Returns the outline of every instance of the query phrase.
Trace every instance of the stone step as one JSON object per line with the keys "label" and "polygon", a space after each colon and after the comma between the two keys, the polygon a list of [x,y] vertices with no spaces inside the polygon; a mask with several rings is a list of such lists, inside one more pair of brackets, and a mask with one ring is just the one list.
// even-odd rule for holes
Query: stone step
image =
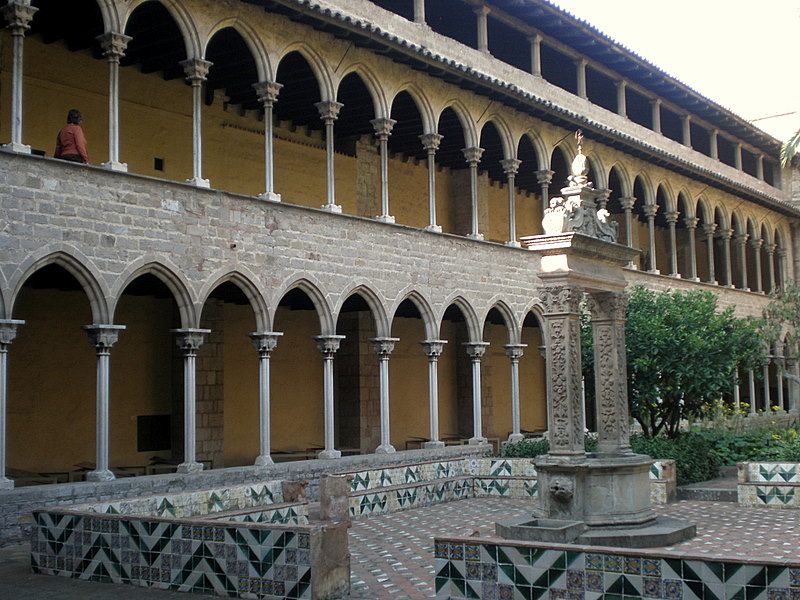
{"label": "stone step", "polygon": [[736,487],[727,489],[721,488],[705,488],[698,486],[693,486],[689,487],[678,487],[677,492],[677,500],[689,500],[715,502],[731,502],[736,503],[738,500]]}

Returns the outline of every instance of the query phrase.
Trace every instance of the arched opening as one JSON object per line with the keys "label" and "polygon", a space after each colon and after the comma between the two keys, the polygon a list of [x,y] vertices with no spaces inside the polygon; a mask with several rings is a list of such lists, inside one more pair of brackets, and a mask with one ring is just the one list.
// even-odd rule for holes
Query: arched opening
{"label": "arched opening", "polygon": [[692,278],[692,256],[696,256],[696,245],[693,241],[687,226],[687,221],[692,218],[693,211],[689,199],[684,192],[678,194],[677,204],[676,239],[677,265],[677,274],[684,278]]}
{"label": "arched opening", "polygon": [[209,461],[214,468],[247,465],[252,465],[259,452],[259,428],[258,356],[248,336],[257,329],[253,309],[247,297],[240,287],[231,281],[225,281],[216,287],[207,298],[202,309],[200,327],[211,330],[198,352],[197,369],[197,452],[199,461]]}
{"label": "arched opening", "polygon": [[337,93],[337,99],[342,105],[335,127],[335,145],[337,153],[350,158],[346,165],[337,163],[336,176],[337,203],[341,205],[343,212],[368,217],[373,217],[381,214],[380,154],[376,142],[374,126],[371,121],[376,118],[376,111],[369,89],[360,75],[352,71],[341,81]]}
{"label": "arched opening", "polygon": [[615,166],[609,171],[608,182],[609,195],[606,207],[610,214],[610,219],[618,225],[618,243],[632,246],[632,240],[628,238],[626,226],[625,212],[621,198],[627,197],[623,176],[617,167]]}
{"label": "arched opening", "polygon": [[540,434],[548,429],[547,416],[547,381],[545,351],[545,339],[542,333],[543,329],[541,322],[533,311],[527,313],[523,321],[521,333],[521,343],[527,345],[524,355],[520,360],[520,417],[521,431],[523,435]]}
{"label": "arched opening", "polygon": [[697,241],[696,245],[697,263],[697,276],[702,282],[714,283],[709,266],[709,252],[708,233],[709,229],[713,223],[713,213],[711,213],[707,203],[704,199],[700,199],[697,204],[696,213],[698,220],[696,231]]}
{"label": "arched opening", "polygon": [[768,229],[766,223],[762,223],[760,231],[760,238],[762,242],[760,257],[762,284],[762,292],[769,294],[773,292],[774,284],[774,272],[771,276],[770,271],[772,254],[774,250],[772,246],[772,240]]}
{"label": "arched opening", "polygon": [[428,360],[420,344],[426,339],[426,327],[420,310],[411,298],[405,300],[398,306],[391,324],[393,337],[398,338],[389,363],[390,375],[390,407],[391,441],[397,450],[419,447],[430,438],[429,418],[428,369],[427,364]]}
{"label": "arched opening", "polygon": [[747,277],[745,269],[747,268],[746,253],[746,225],[738,214],[734,213],[731,220],[731,226],[733,230],[733,236],[731,240],[731,262],[733,285],[738,289],[747,289]]}
{"label": "arched opening", "polygon": [[[302,289],[296,287],[287,292],[280,301],[274,317],[274,330],[284,333],[271,357],[271,422],[272,458],[277,461],[315,458],[318,450],[324,447],[323,361],[313,338],[320,335],[320,316],[310,296]],[[302,369],[302,376],[298,377],[298,369]]]}
{"label": "arched opening", "polygon": [[672,251],[668,220],[669,201],[666,189],[662,184],[658,186],[656,196],[655,234],[656,268],[663,274],[672,274]]}
{"label": "arched opening", "polygon": [[428,198],[428,174],[426,166],[427,153],[420,139],[423,134],[423,121],[418,107],[412,96],[404,91],[396,94],[391,107],[391,118],[396,121],[388,143],[390,153],[389,170],[390,202],[390,211],[395,217],[397,222],[420,228],[425,227],[429,221]]}
{"label": "arched opening", "polygon": [[471,437],[473,432],[472,395],[472,383],[471,364],[463,345],[471,340],[465,314],[457,304],[451,304],[444,313],[441,324],[440,339],[448,341],[447,348],[440,358],[439,369],[439,402],[440,436],[445,443],[452,442],[458,443]]}
{"label": "arched opening", "polygon": [[520,138],[517,150],[517,157],[520,161],[520,166],[516,178],[517,193],[516,216],[516,228],[519,236],[536,235],[542,233],[542,218],[544,208],[542,204],[541,186],[538,173],[542,168],[539,163],[539,156],[531,139],[528,135],[524,135]]}
{"label": "arched opening", "polygon": [[501,135],[497,127],[493,122],[489,121],[481,129],[479,146],[485,149],[479,165],[478,188],[478,215],[479,231],[483,233],[487,240],[500,242],[508,240],[508,212],[507,179],[501,162],[505,157]]}
{"label": "arched opening", "polygon": [[[275,188],[285,202],[318,208],[326,202],[326,145],[320,113],[315,104],[321,101],[320,85],[313,70],[300,52],[294,51],[283,56],[277,68],[276,81],[283,86],[273,109],[275,126],[274,131],[274,148]],[[337,153],[335,163],[336,171],[346,169],[345,163],[352,163],[352,159],[344,159]],[[345,199],[354,197],[345,187],[340,195]]]}
{"label": "arched opening", "polygon": [[205,104],[203,111],[204,170],[215,187],[243,194],[256,195],[264,191],[264,146],[259,119],[263,119],[264,111],[253,86],[259,79],[256,62],[246,42],[237,30],[228,26],[215,33],[208,43],[205,58],[212,63],[205,85]]}
{"label": "arched opening", "polygon": [[775,251],[773,256],[776,286],[777,290],[783,289],[786,265],[785,265],[787,249],[784,242],[783,236],[778,229],[776,229],[774,238],[775,242]]}
{"label": "arched opening", "polygon": [[642,270],[652,270],[653,264],[650,249],[650,236],[648,220],[646,214],[647,206],[652,203],[652,199],[647,190],[644,180],[641,176],[637,176],[634,181],[633,195],[636,199],[632,211],[632,238],[635,247],[642,251],[636,260],[637,267]]}
{"label": "arched opening", "polygon": [[77,279],[59,264],[47,264],[28,277],[15,300],[13,317],[27,321],[15,341],[9,360],[7,419],[7,474],[18,486],[79,480],[85,472],[94,469],[95,453],[95,405],[96,363],[95,354],[82,327],[93,322],[92,313],[86,293]]}
{"label": "arched opening", "polygon": [[761,251],[761,242],[758,229],[753,219],[747,218],[747,231],[748,237],[746,251],[747,282],[750,290],[760,292],[762,289],[760,255]]}
{"label": "arched opening", "polygon": [[730,243],[728,227],[725,217],[720,207],[714,207],[714,222],[716,226],[715,241],[714,258],[716,281],[723,285],[732,285],[732,281],[728,281],[729,266],[726,260],[726,244],[730,250]]}
{"label": "arched opening", "polygon": [[566,152],[561,146],[556,146],[553,150],[550,160],[550,168],[553,173],[550,188],[550,197],[560,196],[560,190],[568,185],[568,178],[570,174],[570,161]]}
{"label": "arched opening", "polygon": [[440,224],[444,232],[465,235],[470,232],[470,222],[469,218],[470,178],[462,150],[466,145],[466,137],[460,120],[454,109],[448,107],[440,114],[437,131],[443,137],[436,158],[437,164],[441,169],[438,179],[437,190],[442,186],[447,190],[445,194],[437,197]]}

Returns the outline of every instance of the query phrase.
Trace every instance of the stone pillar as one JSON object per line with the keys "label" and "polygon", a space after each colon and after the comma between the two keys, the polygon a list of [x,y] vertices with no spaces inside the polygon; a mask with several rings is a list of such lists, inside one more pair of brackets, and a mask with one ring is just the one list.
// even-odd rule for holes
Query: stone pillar
{"label": "stone pillar", "polygon": [[530,42],[531,58],[531,69],[533,76],[542,77],[541,64],[541,43],[542,39],[540,34],[536,33],[528,38]]}
{"label": "stone pillar", "polygon": [[731,246],[731,240],[733,233],[733,229],[723,229],[718,232],[718,236],[723,240],[723,252],[725,267],[725,286],[733,288],[732,275]]}
{"label": "stone pillar", "polygon": [[778,265],[777,273],[778,281],[778,286],[783,287],[786,281],[786,257],[787,253],[783,248],[779,248],[776,250]]}
{"label": "stone pillar", "polygon": [[777,404],[781,411],[786,411],[785,399],[784,398],[784,379],[783,375],[784,367],[784,358],[781,354],[775,357],[774,363],[777,373]]}
{"label": "stone pillar", "polygon": [[448,343],[446,340],[426,340],[421,343],[428,358],[428,373],[430,440],[424,444],[424,448],[435,448],[444,447],[444,443],[440,441],[438,409],[438,361],[439,357],[443,351],[444,345]]}
{"label": "stone pillar", "polygon": [[333,101],[323,101],[315,104],[316,107],[325,125],[326,151],[326,180],[327,202],[321,208],[329,212],[338,213],[342,213],[342,207],[335,204],[334,161],[334,124],[343,105],[343,104]]}
{"label": "stone pillar", "polygon": [[764,155],[760,154],[756,158],[756,177],[760,180],[764,181]]}
{"label": "stone pillar", "polygon": [[617,112],[620,116],[627,117],[626,90],[626,80],[621,80],[616,82],[617,100]]}
{"label": "stone pillar", "polygon": [[125,172],[127,171],[127,165],[119,161],[119,72],[120,60],[123,56],[128,44],[132,38],[123,34],[114,32],[109,32],[97,37],[109,66],[109,160],[101,166],[111,170]]}
{"label": "stone pillar", "polygon": [[521,243],[517,240],[516,225],[515,196],[515,177],[518,171],[521,161],[515,158],[505,159],[500,161],[507,178],[508,196],[509,232],[509,238],[505,245],[513,247],[521,247]]}
{"label": "stone pillar", "polygon": [[645,216],[647,217],[648,223],[649,248],[650,262],[648,272],[656,274],[661,273],[657,268],[655,236],[655,218],[658,208],[657,204],[645,204],[643,208]]}
{"label": "stone pillar", "polygon": [[11,0],[6,6],[2,7],[2,12],[12,36],[11,101],[11,143],[2,146],[6,149],[17,153],[30,154],[32,148],[22,142],[23,119],[23,78],[24,66],[23,53],[25,32],[30,28],[30,22],[38,9],[29,5],[29,0]]}
{"label": "stone pillar", "polygon": [[82,327],[87,333],[91,345],[95,347],[97,359],[96,370],[96,462],[95,469],[87,474],[86,481],[109,481],[115,478],[109,467],[109,383],[110,351],[112,346],[117,342],[119,333],[124,330],[126,326],[103,324],[94,324]]}
{"label": "stone pillar", "polygon": [[596,414],[598,438],[598,452],[605,454],[630,454],[627,385],[627,367],[625,337],[625,324],[627,301],[624,293],[603,292],[591,294],[589,303],[591,315],[594,342]]}
{"label": "stone pillar", "polygon": [[476,240],[484,240],[483,234],[479,233],[478,213],[477,172],[477,166],[485,149],[478,147],[469,147],[462,150],[469,168],[470,174],[470,189],[471,211],[471,230],[467,237]]}
{"label": "stone pillar", "polygon": [[170,331],[175,334],[178,347],[183,351],[184,361],[184,461],[178,467],[178,473],[192,473],[202,471],[204,466],[196,460],[196,360],[197,352],[204,342],[211,329],[175,329]]}
{"label": "stone pillar", "polygon": [[425,0],[414,0],[413,8],[414,12],[414,22],[421,24],[426,24],[425,11]]}
{"label": "stone pillar", "polygon": [[7,443],[6,437],[7,409],[7,358],[10,345],[15,339],[18,328],[26,323],[22,320],[0,319],[0,490],[13,488],[14,484],[12,480],[6,477],[6,465]]}
{"label": "stone pillar", "polygon": [[692,147],[691,136],[691,116],[687,114],[681,117],[682,129],[682,144],[690,148]]}
{"label": "stone pillar", "polygon": [[689,235],[689,255],[690,277],[691,281],[700,281],[697,274],[696,230],[699,220],[697,217],[684,217],[684,223]]}
{"label": "stone pillar", "polygon": [[773,293],[776,287],[776,283],[774,263],[774,254],[777,247],[776,244],[770,244],[766,247],[768,268],[769,286],[768,293]]}
{"label": "stone pillar", "polygon": [[585,456],[584,435],[585,423],[583,417],[581,387],[580,304],[582,297],[582,289],[568,285],[552,285],[542,289],[540,293],[545,310],[544,316],[549,337],[546,362],[549,436],[550,448],[549,454],[553,456],[580,457]]}
{"label": "stone pillar", "polygon": [[519,388],[519,362],[522,357],[527,344],[505,344],[506,354],[510,358],[511,372],[511,389],[512,411],[512,432],[508,439],[509,442],[519,442],[525,438],[521,433],[520,405]]}
{"label": "stone pillar", "polygon": [[[627,247],[633,247],[632,209],[637,198],[631,197],[621,197],[619,200],[624,212],[625,224],[625,237]],[[629,268],[635,268],[635,264],[631,262],[626,266]]]}
{"label": "stone pillar", "polygon": [[669,228],[670,254],[670,276],[679,278],[677,254],[676,229],[676,224],[678,219],[679,213],[674,211],[670,211],[664,214]]}
{"label": "stone pillar", "polygon": [[490,11],[490,8],[484,4],[482,4],[474,9],[477,19],[477,49],[481,52],[489,54],[488,39],[488,15]]}
{"label": "stone pillar", "polygon": [[[795,415],[800,407],[798,404],[798,392],[800,388],[795,380],[791,379],[788,379],[788,411]],[[787,372],[795,376],[800,376],[800,365],[796,357],[791,356],[786,358],[786,368]]]}
{"label": "stone pillar", "polygon": [[765,412],[769,413],[771,409],[771,398],[770,387],[769,368],[769,364],[774,359],[770,356],[768,363],[763,368],[763,379],[764,401],[764,408]]}
{"label": "stone pillar", "polygon": [[763,239],[758,238],[750,239],[750,244],[754,254],[755,276],[755,291],[758,293],[764,293],[762,282],[761,259],[761,248],[763,244]]}
{"label": "stone pillar", "polygon": [[738,375],[738,370],[734,372],[733,378],[733,382],[732,391],[734,408],[736,413],[738,413],[740,406],[740,391]]}
{"label": "stone pillar", "polygon": [[718,159],[718,129],[713,129],[710,133],[710,157],[714,159]]}
{"label": "stone pillar", "polygon": [[388,139],[396,122],[395,120],[388,118],[378,118],[371,121],[374,129],[376,138],[378,139],[380,152],[380,170],[381,192],[381,214],[376,216],[375,219],[381,222],[388,223],[395,223],[395,218],[389,214],[388,162]]}
{"label": "stone pillar", "polygon": [[380,399],[380,419],[381,423],[380,434],[381,439],[380,444],[375,451],[378,454],[384,454],[395,453],[395,448],[391,445],[390,430],[389,380],[389,358],[399,338],[385,337],[377,337],[370,340],[374,350],[378,357],[379,365]]}
{"label": "stone pillar", "polygon": [[259,430],[260,450],[255,462],[256,466],[268,466],[273,464],[271,457],[271,437],[270,414],[271,409],[270,388],[270,360],[271,352],[276,348],[278,340],[284,333],[278,332],[256,332],[250,334],[253,345],[259,356]]}
{"label": "stone pillar", "polygon": [[481,385],[481,361],[489,344],[486,342],[467,342],[463,344],[469,357],[470,357],[472,366],[472,393],[473,415],[473,436],[469,441],[470,444],[479,444],[486,443],[486,439],[483,435],[482,426]]}
{"label": "stone pillar", "polygon": [[740,269],[741,287],[742,290],[749,290],[748,284],[746,247],[749,236],[748,234],[739,234],[734,237],[733,240],[737,250]]}
{"label": "stone pillar", "polygon": [[206,81],[207,75],[212,63],[202,59],[187,59],[181,62],[187,79],[190,83],[192,88],[193,108],[193,128],[192,132],[193,144],[193,177],[186,182],[198,187],[209,188],[211,183],[202,177],[202,96],[203,82]]}
{"label": "stone pillar", "polygon": [[714,222],[710,224],[705,223],[703,229],[706,237],[708,261],[709,283],[717,284],[715,273],[714,246],[714,237],[717,226]]}
{"label": "stone pillar", "polygon": [[333,366],[334,356],[345,336],[339,335],[314,336],[319,350],[323,354],[324,414],[324,449],[319,453],[318,458],[323,459],[333,459],[341,457],[341,452],[335,449],[334,438],[334,389]]}
{"label": "stone pillar", "polygon": [[542,210],[542,217],[544,216],[544,212],[549,206],[549,186],[552,181],[552,177],[554,172],[548,169],[545,169],[536,171],[537,181],[541,186]]}
{"label": "stone pillar", "polygon": [[436,172],[435,155],[444,136],[437,133],[429,133],[419,136],[423,146],[427,153],[428,181],[429,223],[425,230],[437,233],[441,233],[442,229],[437,223],[435,174]]}
{"label": "stone pillar", "polygon": [[576,67],[576,89],[578,97],[585,99],[587,98],[586,79],[586,73],[587,59],[581,58],[575,61]]}
{"label": "stone pillar", "polygon": [[741,143],[736,143],[734,149],[734,156],[735,168],[738,170],[742,170],[742,147]]}
{"label": "stone pillar", "polygon": [[273,108],[274,104],[277,100],[282,84],[270,81],[262,81],[253,85],[259,101],[262,105],[264,109],[265,139],[265,191],[258,196],[264,200],[276,202],[281,202],[281,195],[274,191],[274,159],[273,140],[274,136],[273,131]]}
{"label": "stone pillar", "polygon": [[610,189],[598,188],[596,191],[596,201],[598,210],[606,210],[610,195],[611,191]]}
{"label": "stone pillar", "polygon": [[748,372],[748,379],[750,403],[749,415],[755,415],[757,410],[756,406],[755,385],[755,381],[754,374],[751,368]]}
{"label": "stone pillar", "polygon": [[661,99],[656,99],[651,102],[652,118],[652,127],[653,131],[660,134],[661,132]]}

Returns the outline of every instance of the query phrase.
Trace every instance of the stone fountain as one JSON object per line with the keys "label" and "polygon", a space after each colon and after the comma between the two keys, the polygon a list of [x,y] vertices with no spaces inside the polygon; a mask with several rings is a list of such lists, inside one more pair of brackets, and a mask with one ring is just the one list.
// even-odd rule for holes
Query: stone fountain
{"label": "stone fountain", "polygon": [[[617,224],[610,221],[608,212],[597,207],[598,192],[588,180],[586,158],[582,153],[582,134],[578,131],[578,154],[573,161],[567,187],[561,190],[562,197],[552,198],[543,218],[544,234],[522,238],[524,246],[541,255],[542,299],[547,336],[547,391],[550,452],[535,459],[539,483],[539,504],[532,517],[498,522],[495,529],[501,537],[534,541],[597,544],[607,546],[645,547],[669,545],[695,536],[695,524],[655,515],[651,508],[649,473],[652,458],[632,453],[629,443],[629,420],[625,340],[626,284],[623,269],[640,251],[617,243]],[[598,450],[594,454],[585,452],[584,435],[585,429],[581,380],[580,303],[587,299],[593,329]]]}

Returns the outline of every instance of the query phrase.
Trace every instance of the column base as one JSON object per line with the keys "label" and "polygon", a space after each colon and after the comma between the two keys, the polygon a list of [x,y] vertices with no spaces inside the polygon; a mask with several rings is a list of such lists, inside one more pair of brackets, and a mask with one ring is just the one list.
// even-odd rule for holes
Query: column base
{"label": "column base", "polygon": [[429,225],[424,228],[425,232],[426,231],[434,233],[442,233],[442,227],[438,225]]}
{"label": "column base", "polygon": [[432,449],[441,448],[445,447],[445,443],[442,441],[427,441],[429,442],[424,442],[422,446],[425,449]]}
{"label": "column base", "polygon": [[342,208],[340,205],[332,204],[326,204],[321,206],[321,210],[332,213],[342,214]]}
{"label": "column base", "polygon": [[202,463],[196,462],[185,462],[178,465],[177,470],[178,473],[187,474],[198,473],[202,471],[204,467]]}
{"label": "column base", "polygon": [[117,161],[108,161],[101,164],[101,167],[108,170],[118,172],[128,172],[128,166],[126,163],[122,163]]}
{"label": "column base", "polygon": [[651,274],[659,275],[661,274],[660,270],[656,269],[653,269],[646,271]]}
{"label": "column base", "polygon": [[688,280],[695,282],[701,282],[700,278],[698,277],[692,277]]}
{"label": "column base", "polygon": [[5,477],[0,477],[0,490],[9,490],[14,488],[14,481]]}
{"label": "column base", "polygon": [[265,201],[274,202],[281,202],[281,195],[274,192],[265,192],[258,195],[258,198]]}
{"label": "column base", "polygon": [[633,270],[638,270],[638,269],[637,265],[632,262],[629,262],[626,266],[626,268]]}
{"label": "column base", "polygon": [[194,177],[186,180],[186,184],[187,183],[194,186],[199,188],[210,189],[210,180],[196,177]]}
{"label": "column base", "polygon": [[318,453],[318,458],[324,460],[337,459],[341,457],[341,452],[335,449],[329,450],[323,450]]}
{"label": "column base", "polygon": [[0,146],[4,150],[21,154],[31,154],[31,146],[23,144],[19,144],[11,142],[7,144]]}
{"label": "column base", "polygon": [[254,465],[257,467],[266,467],[274,465],[274,461],[269,454],[265,455],[259,455],[256,459]]}
{"label": "column base", "polygon": [[470,239],[478,241],[483,241],[484,239],[484,235],[479,233],[475,234],[470,233],[465,236],[469,239]]}
{"label": "column base", "polygon": [[516,443],[524,440],[525,438],[524,434],[519,433],[517,434],[510,434],[508,438],[508,443]]}
{"label": "column base", "polygon": [[508,247],[521,248],[521,243],[517,241],[508,241],[504,243]]}
{"label": "column base", "polygon": [[86,481],[93,482],[98,482],[111,481],[115,479],[115,475],[109,470],[102,470],[100,471],[97,470],[86,473]]}
{"label": "column base", "polygon": [[375,449],[375,454],[388,454],[395,453],[396,449],[390,444],[382,444]]}
{"label": "column base", "polygon": [[735,285],[731,284],[728,284],[723,287],[730,289],[736,289]]}
{"label": "column base", "polygon": [[373,218],[377,221],[384,223],[393,224],[396,222],[394,216],[388,215],[378,215]]}
{"label": "column base", "polygon": [[473,437],[468,440],[468,445],[479,445],[488,444],[488,442],[487,438],[481,437]]}
{"label": "column base", "polygon": [[681,279],[683,277],[678,273],[671,273],[669,276],[677,279]]}

